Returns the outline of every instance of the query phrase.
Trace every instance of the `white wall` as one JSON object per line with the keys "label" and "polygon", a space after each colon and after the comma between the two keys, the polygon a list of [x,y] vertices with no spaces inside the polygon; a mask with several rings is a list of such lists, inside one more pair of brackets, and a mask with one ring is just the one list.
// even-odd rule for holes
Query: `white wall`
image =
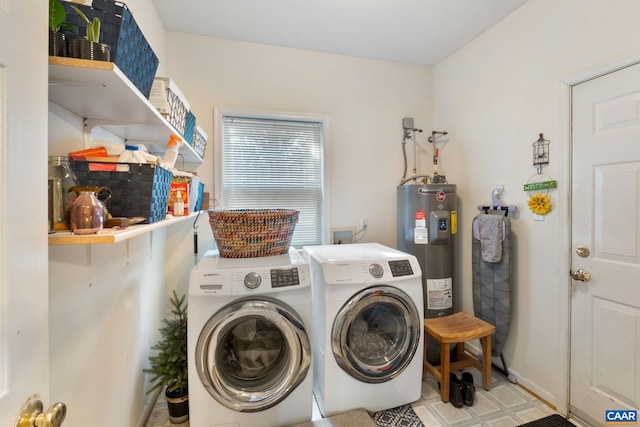
{"label": "white wall", "polygon": [[[434,101],[434,126],[450,131],[450,143],[442,154],[446,161],[459,166],[446,169],[449,180],[458,184],[461,203],[459,220],[460,258],[463,309],[472,312],[470,228],[476,205],[490,203],[490,191],[498,184],[504,184],[506,203],[519,205],[521,213],[512,223],[516,244],[514,275],[514,322],[504,353],[510,369],[519,375],[520,382],[563,410],[566,397],[565,375],[566,321],[562,314],[568,297],[568,174],[569,160],[567,107],[561,81],[565,77],[626,54],[640,47],[637,17],[640,13],[640,3],[632,0],[568,0],[560,2],[549,0],[537,0],[529,2],[481,36],[435,67],[433,71]],[[535,172],[531,164],[533,143],[541,132],[550,140],[550,165],[543,171],[557,181],[560,189],[551,192],[553,211],[541,222],[535,222],[527,208],[528,195],[522,187]]]}
{"label": "white wall", "polygon": [[[86,426],[89,419],[95,426],[137,426],[151,398],[146,394],[148,375],[143,375],[142,369],[147,366],[151,346],[157,341],[162,318],[168,316],[168,297],[175,288],[179,294],[187,293],[188,273],[194,265],[192,221],[185,221],[130,240],[112,245],[49,246],[49,279],[50,387],[51,401],[63,401],[69,406],[65,426]],[[81,118],[49,102],[49,138],[48,151],[50,155],[61,155],[83,148]],[[126,3],[160,60],[160,71],[164,66],[164,30],[149,0],[131,0]],[[209,225],[201,220],[202,230]]]}
{"label": "white wall", "polygon": [[[213,107],[238,107],[276,111],[326,114],[329,118],[327,173],[329,187],[330,227],[357,227],[361,218],[368,218],[369,228],[362,241],[375,241],[392,246],[396,246],[395,229],[396,207],[395,188],[401,178],[403,165],[401,146],[403,116],[414,117],[416,127],[431,129],[431,72],[429,68],[320,53],[176,33],[167,33],[167,76],[173,78],[187,98],[198,121],[209,135],[204,164],[198,170],[207,190],[213,194]],[[413,152],[408,155],[413,166]],[[421,142],[427,144],[425,132]]]}

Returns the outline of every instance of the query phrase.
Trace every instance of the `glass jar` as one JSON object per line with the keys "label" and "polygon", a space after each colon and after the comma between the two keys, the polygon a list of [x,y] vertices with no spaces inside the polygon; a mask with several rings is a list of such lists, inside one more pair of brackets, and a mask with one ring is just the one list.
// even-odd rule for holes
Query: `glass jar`
{"label": "glass jar", "polygon": [[80,185],[77,177],[71,168],[69,162],[69,158],[65,156],[50,156],[48,162],[48,177],[50,190],[49,207],[49,231],[69,229],[65,218],[67,209],[75,199],[76,195],[74,192],[68,193],[69,188]]}
{"label": "glass jar", "polygon": [[81,191],[71,206],[70,213],[70,223],[72,234],[94,234],[103,228],[104,220],[104,208],[102,204],[92,191]]}

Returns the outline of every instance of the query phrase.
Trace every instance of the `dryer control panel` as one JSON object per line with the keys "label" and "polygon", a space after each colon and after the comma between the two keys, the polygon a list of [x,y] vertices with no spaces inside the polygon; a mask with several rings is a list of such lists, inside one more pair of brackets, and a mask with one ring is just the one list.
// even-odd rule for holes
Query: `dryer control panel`
{"label": "dryer control panel", "polygon": [[407,258],[366,260],[361,261],[337,262],[330,261],[322,264],[323,280],[328,284],[368,282],[372,281],[376,282],[381,281],[391,282],[413,278],[421,277],[421,271],[416,257],[409,257]]}

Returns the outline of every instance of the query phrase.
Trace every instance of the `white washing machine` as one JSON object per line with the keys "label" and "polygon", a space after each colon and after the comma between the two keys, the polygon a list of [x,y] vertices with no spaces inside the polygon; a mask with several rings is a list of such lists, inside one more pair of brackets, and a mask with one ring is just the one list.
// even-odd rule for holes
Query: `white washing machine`
{"label": "white washing machine", "polygon": [[423,316],[424,308],[420,265],[414,256],[377,244],[362,244],[308,246],[303,249],[310,259],[314,302],[314,393],[320,410],[325,417],[356,408],[378,411],[417,401],[421,395],[423,344]]}
{"label": "white washing machine", "polygon": [[188,349],[190,425],[200,427],[224,426],[228,427],[279,426],[308,421],[312,418],[313,383],[311,346],[312,310],[311,278],[309,264],[301,252],[292,249],[289,254],[258,258],[233,259],[220,257],[216,251],[207,252],[191,273],[188,298]]}

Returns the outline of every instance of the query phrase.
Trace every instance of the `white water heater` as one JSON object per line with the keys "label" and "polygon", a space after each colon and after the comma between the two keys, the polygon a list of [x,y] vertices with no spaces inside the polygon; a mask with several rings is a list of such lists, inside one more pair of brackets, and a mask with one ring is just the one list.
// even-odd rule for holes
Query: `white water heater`
{"label": "white water heater", "polygon": [[457,202],[456,185],[445,183],[430,183],[425,184],[400,185],[397,189],[397,239],[398,249],[415,256],[418,260],[423,273],[422,280],[424,299],[424,318],[432,318],[452,314],[458,311],[458,293],[456,277],[457,221]]}

